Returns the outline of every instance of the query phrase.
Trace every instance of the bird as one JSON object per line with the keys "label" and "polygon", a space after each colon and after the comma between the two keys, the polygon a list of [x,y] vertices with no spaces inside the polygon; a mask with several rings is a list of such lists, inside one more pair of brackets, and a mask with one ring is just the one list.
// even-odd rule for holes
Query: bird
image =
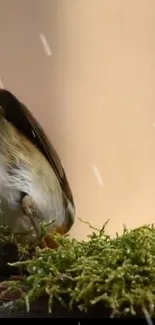
{"label": "bird", "polygon": [[43,128],[31,112],[20,99],[8,89],[0,89],[0,205],[4,215],[4,221],[13,234],[22,234],[25,241],[32,244],[41,237],[41,224],[46,225],[46,232],[39,243],[41,248],[48,247],[53,248],[54,243],[51,236],[52,232],[55,231],[63,235],[67,234],[72,227],[75,221],[75,204],[72,191],[65,171],[59,156],[56,150],[46,134]]}

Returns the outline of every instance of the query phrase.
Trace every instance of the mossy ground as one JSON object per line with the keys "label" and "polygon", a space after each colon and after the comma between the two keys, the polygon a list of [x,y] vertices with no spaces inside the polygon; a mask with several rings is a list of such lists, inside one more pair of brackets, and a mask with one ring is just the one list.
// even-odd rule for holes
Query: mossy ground
{"label": "mossy ground", "polygon": [[[14,292],[18,293],[18,297],[13,304],[13,307],[17,306],[20,307],[24,304],[29,312],[31,304],[44,295],[47,295],[48,310],[51,314],[53,303],[56,299],[70,310],[76,305],[81,310],[86,312],[93,306],[100,304],[105,308],[109,309],[111,316],[116,317],[140,314],[145,315],[155,316],[155,230],[154,225],[146,225],[130,231],[124,228],[123,235],[112,238],[106,235],[105,229],[93,231],[87,241],[80,241],[66,237],[57,234],[53,234],[54,238],[58,244],[58,248],[53,250],[47,248],[42,250],[36,247],[33,254],[29,252],[28,247],[22,246],[20,242],[14,237],[6,232],[1,227],[0,236],[0,258],[6,263],[2,253],[5,245],[9,243],[16,248],[16,254],[14,267],[24,275],[22,280],[16,280],[7,281],[7,293]],[[6,297],[6,291],[1,293],[0,298]],[[13,274],[13,266],[10,267]]]}

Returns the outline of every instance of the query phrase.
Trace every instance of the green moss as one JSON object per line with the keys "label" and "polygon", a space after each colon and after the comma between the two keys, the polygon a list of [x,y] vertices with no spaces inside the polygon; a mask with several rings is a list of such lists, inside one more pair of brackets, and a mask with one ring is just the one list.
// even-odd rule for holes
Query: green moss
{"label": "green moss", "polygon": [[102,303],[104,308],[110,308],[112,316],[135,315],[140,312],[149,313],[150,316],[155,316],[155,229],[153,225],[148,225],[129,231],[124,227],[123,235],[112,238],[107,236],[103,227],[101,231],[97,230],[90,235],[88,241],[79,241],[70,239],[54,233],[54,238],[60,246],[56,250],[47,249],[41,250],[36,247],[33,257],[27,260],[15,263],[15,267],[21,267],[23,274],[26,270],[27,274],[22,281],[12,281],[7,283],[9,290],[20,289],[21,297],[16,300],[16,305],[21,305],[26,304],[29,311],[31,304],[44,294],[48,295],[48,302],[49,312],[52,312],[53,301],[56,299],[62,304],[66,304],[66,294],[68,298],[66,308],[71,309],[75,305],[82,310],[87,311],[90,307]]}
{"label": "green moss", "polygon": [[18,235],[13,235],[8,227],[2,221],[3,215],[1,211],[0,212],[0,239],[0,277],[6,276],[10,274],[10,272],[13,272],[13,268],[8,265],[8,262],[22,261],[28,258],[30,254],[28,244],[22,244],[22,238]]}

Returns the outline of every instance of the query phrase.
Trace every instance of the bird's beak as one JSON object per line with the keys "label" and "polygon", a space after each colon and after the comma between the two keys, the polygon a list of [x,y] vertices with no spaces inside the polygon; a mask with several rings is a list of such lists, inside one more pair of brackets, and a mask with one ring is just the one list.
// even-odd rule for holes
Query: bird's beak
{"label": "bird's beak", "polygon": [[[47,232],[45,236],[42,239],[39,245],[41,249],[48,247],[49,248],[54,249],[58,247],[57,243],[56,243],[52,237],[52,232]],[[62,235],[65,235],[70,230],[70,226],[66,226],[64,225],[59,227],[58,227],[54,230],[58,233]]]}
{"label": "bird's beak", "polygon": [[54,249],[58,247],[57,243],[53,240],[52,235],[53,234],[47,233],[41,240],[39,244],[39,246],[41,249],[48,248]]}
{"label": "bird's beak", "polygon": [[[75,220],[75,207],[68,203],[66,215],[66,218],[62,225],[56,227],[55,229],[56,233],[63,235],[67,234],[73,225]],[[44,247],[53,248],[51,249],[59,247],[58,246],[55,241],[54,241],[52,237],[52,233],[50,229],[46,234],[42,240],[40,244],[40,248],[46,248]]]}

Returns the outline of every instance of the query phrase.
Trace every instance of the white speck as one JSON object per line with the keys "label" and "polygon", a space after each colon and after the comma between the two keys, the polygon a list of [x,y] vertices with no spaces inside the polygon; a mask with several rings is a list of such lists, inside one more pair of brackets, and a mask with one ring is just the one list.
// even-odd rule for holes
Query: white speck
{"label": "white speck", "polygon": [[92,168],[95,175],[100,186],[103,187],[104,185],[101,175],[96,165],[93,165]]}
{"label": "white speck", "polygon": [[2,79],[0,79],[0,88],[4,89],[4,85]]}
{"label": "white speck", "polygon": [[39,274],[43,273],[42,272],[39,268],[38,273]]}
{"label": "white speck", "polygon": [[51,56],[52,54],[52,52],[49,45],[45,35],[43,34],[45,33],[40,33],[40,38],[43,45],[45,51],[47,55],[47,56]]}
{"label": "white speck", "polygon": [[36,136],[34,131],[32,130],[33,137],[35,138]]}
{"label": "white speck", "polygon": [[64,169],[64,165],[62,161],[61,160],[61,164]]}

